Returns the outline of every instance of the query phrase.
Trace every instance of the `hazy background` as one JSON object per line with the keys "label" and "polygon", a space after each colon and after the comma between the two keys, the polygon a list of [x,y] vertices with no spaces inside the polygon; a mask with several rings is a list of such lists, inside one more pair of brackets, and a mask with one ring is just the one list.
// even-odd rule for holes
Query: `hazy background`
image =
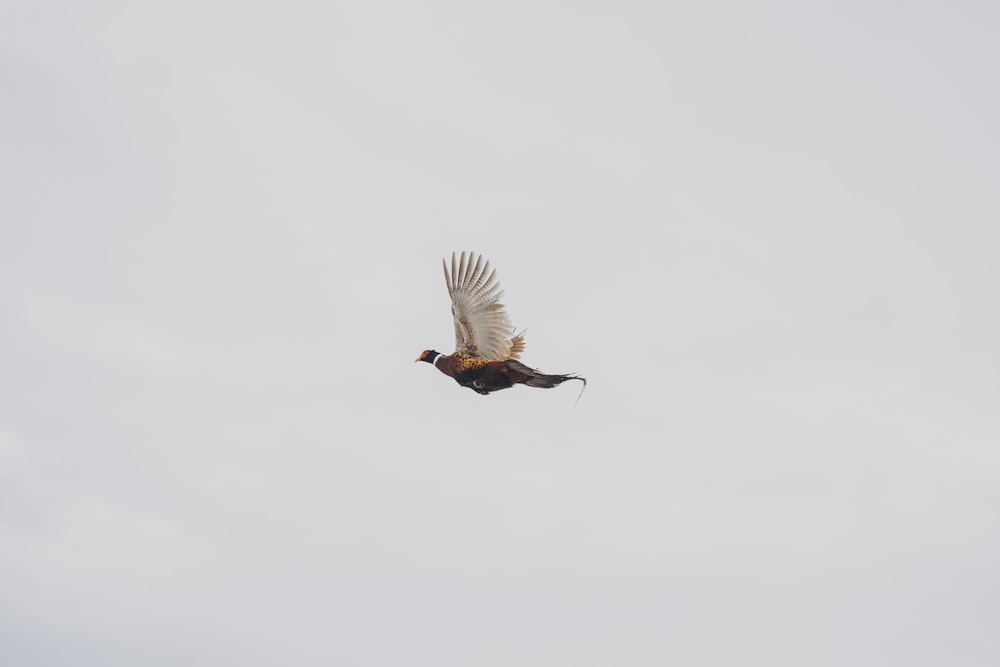
{"label": "hazy background", "polygon": [[[69,2],[0,2],[0,664],[16,666],[419,665],[991,666],[1000,664],[1000,338],[998,244],[1000,240],[1000,6],[993,2],[411,3]],[[454,349],[440,258],[462,248],[483,252],[496,264],[514,323],[528,329],[525,362],[548,372],[580,371],[591,383],[576,408],[577,386],[479,396],[412,359],[424,348]]]}

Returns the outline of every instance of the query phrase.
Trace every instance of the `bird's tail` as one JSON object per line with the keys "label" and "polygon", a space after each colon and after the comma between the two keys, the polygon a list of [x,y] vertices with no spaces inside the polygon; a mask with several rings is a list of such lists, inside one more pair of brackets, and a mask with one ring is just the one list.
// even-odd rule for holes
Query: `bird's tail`
{"label": "bird's tail", "polygon": [[509,376],[513,383],[542,388],[553,388],[568,380],[578,380],[582,382],[581,394],[586,385],[586,379],[574,374],[544,374],[527,366],[517,360],[509,359],[504,362]]}

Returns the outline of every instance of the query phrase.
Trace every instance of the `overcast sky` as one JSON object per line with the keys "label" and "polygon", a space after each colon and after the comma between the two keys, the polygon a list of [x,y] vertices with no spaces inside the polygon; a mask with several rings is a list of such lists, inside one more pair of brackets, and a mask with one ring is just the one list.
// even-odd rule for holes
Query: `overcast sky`
{"label": "overcast sky", "polygon": [[[284,665],[406,666],[992,666],[1000,664],[1000,194],[1000,6],[994,2],[409,3],[405,2],[0,2],[0,664],[22,667]],[[576,407],[576,384],[545,391],[520,387],[483,398],[413,359],[425,347],[452,352],[454,337],[440,259],[459,249],[481,251],[496,265],[513,322],[527,331],[526,363],[547,372],[580,372],[591,382]]]}

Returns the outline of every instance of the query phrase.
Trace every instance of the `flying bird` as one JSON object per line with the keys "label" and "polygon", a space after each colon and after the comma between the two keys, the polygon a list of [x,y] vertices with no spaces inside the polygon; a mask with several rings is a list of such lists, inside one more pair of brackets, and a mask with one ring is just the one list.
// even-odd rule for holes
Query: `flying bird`
{"label": "flying bird", "polygon": [[459,259],[452,253],[450,273],[447,262],[442,261],[446,283],[452,303],[456,342],[455,353],[446,355],[432,349],[423,351],[416,360],[429,363],[461,385],[484,395],[520,384],[532,387],[553,388],[568,380],[580,380],[586,387],[586,380],[574,374],[544,374],[525,365],[518,360],[525,347],[523,334],[517,334],[511,324],[505,307],[500,301],[504,294],[488,261],[472,252],[462,252]]}

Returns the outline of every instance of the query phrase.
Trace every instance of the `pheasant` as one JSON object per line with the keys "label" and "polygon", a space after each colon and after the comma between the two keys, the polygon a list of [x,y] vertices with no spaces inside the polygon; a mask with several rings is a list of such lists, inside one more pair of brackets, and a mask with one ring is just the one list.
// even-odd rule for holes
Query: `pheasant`
{"label": "pheasant", "polygon": [[456,254],[452,254],[450,273],[447,263],[442,260],[447,288],[452,302],[456,341],[456,351],[446,356],[435,350],[424,350],[416,360],[429,363],[461,385],[484,395],[520,384],[532,387],[553,388],[568,380],[580,380],[586,387],[586,379],[574,374],[544,374],[525,365],[518,360],[525,347],[523,334],[516,334],[507,315],[506,308],[500,301],[504,293],[495,279],[496,270],[491,271],[490,262],[470,251],[468,259],[463,251],[456,265]]}

